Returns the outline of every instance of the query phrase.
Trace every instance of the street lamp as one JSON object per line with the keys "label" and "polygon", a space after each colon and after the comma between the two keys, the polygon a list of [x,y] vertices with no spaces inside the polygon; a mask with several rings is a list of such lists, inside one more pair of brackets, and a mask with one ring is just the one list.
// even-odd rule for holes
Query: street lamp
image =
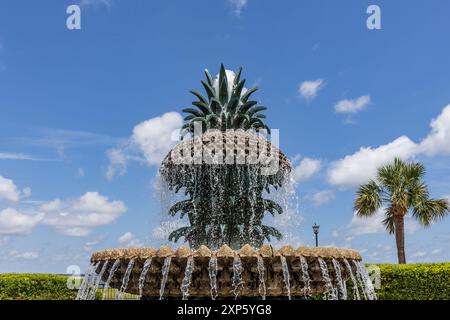
{"label": "street lamp", "polygon": [[312,226],[315,237],[316,248],[317,246],[318,248],[318,238],[319,228],[320,226],[315,223],[314,224],[313,226]]}

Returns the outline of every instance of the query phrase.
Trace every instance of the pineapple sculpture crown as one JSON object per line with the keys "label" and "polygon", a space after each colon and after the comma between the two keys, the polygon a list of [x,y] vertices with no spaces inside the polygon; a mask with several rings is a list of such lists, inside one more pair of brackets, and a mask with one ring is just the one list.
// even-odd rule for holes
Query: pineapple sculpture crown
{"label": "pineapple sculpture crown", "polygon": [[[271,132],[263,120],[265,117],[261,112],[267,109],[258,105],[256,101],[250,100],[251,95],[256,91],[256,87],[248,90],[244,87],[245,79],[241,79],[241,68],[235,73],[226,69],[221,65],[220,71],[215,80],[205,69],[206,81],[201,81],[208,98],[195,91],[190,91],[199,99],[191,104],[195,107],[182,110],[187,114],[182,130],[182,136],[190,133],[195,135],[190,139],[184,140],[170,151],[161,165],[160,172],[168,187],[178,193],[183,192],[187,198],[174,204],[168,212],[173,216],[179,214],[180,218],[188,217],[189,224],[174,231],[169,235],[169,240],[176,242],[183,237],[193,249],[205,245],[212,249],[217,249],[226,244],[237,250],[247,243],[256,248],[262,246],[264,240],[270,241],[273,237],[279,239],[283,236],[273,227],[261,224],[266,212],[273,215],[282,213],[283,209],[277,202],[264,198],[264,193],[269,194],[271,190],[281,187],[286,181],[291,169],[290,163],[281,151],[275,147],[275,155],[281,161],[280,170],[271,175],[261,174],[261,165],[255,164],[224,163],[220,164],[196,163],[179,163],[175,161],[176,155],[192,152],[197,148],[210,144],[211,133],[219,134],[219,140],[230,138],[234,141],[241,141],[240,148],[246,154],[257,149],[260,154],[268,152],[268,146],[272,144],[264,138],[258,137],[255,133],[260,130]],[[199,123],[201,124],[201,136],[196,138],[195,134]]]}
{"label": "pineapple sculpture crown", "polygon": [[256,86],[248,90],[244,87],[246,79],[240,79],[242,68],[239,68],[235,74],[231,71],[225,69],[222,63],[218,77],[214,81],[208,70],[205,68],[206,81],[201,81],[207,95],[207,98],[195,90],[189,91],[199,99],[191,103],[195,108],[187,108],[182,111],[188,114],[184,119],[185,123],[182,128],[182,135],[189,132],[194,133],[194,123],[198,122],[202,122],[202,132],[212,129],[217,129],[224,132],[228,129],[240,129],[247,130],[252,129],[256,130],[263,129],[270,133],[270,128],[262,121],[267,117],[260,112],[268,108],[261,106],[257,106],[258,102],[250,99],[252,94],[259,89]]}

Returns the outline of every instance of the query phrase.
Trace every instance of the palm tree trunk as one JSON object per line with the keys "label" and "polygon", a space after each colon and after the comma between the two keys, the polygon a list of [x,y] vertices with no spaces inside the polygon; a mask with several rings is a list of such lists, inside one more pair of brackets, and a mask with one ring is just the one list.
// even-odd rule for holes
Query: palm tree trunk
{"label": "palm tree trunk", "polygon": [[395,230],[396,244],[397,248],[398,262],[400,264],[406,264],[405,250],[404,245],[404,216],[402,215],[396,215],[395,217],[394,215]]}

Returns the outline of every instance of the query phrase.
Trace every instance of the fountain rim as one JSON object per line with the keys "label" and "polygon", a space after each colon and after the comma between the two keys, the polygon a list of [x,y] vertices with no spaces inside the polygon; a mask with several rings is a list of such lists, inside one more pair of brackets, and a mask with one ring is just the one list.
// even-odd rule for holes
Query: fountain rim
{"label": "fountain rim", "polygon": [[220,258],[224,259],[237,257],[242,258],[255,258],[259,257],[266,258],[274,258],[282,256],[287,257],[323,258],[328,259],[332,258],[337,259],[349,259],[359,261],[363,260],[358,251],[352,249],[331,247],[311,247],[301,246],[295,249],[291,246],[284,246],[277,250],[272,245],[263,245],[260,249],[255,249],[247,244],[237,251],[233,250],[228,246],[224,244],[218,251],[213,251],[203,245],[196,250],[192,250],[185,246],[181,246],[175,250],[168,246],[163,246],[157,249],[151,247],[131,248],[117,248],[104,250],[96,252],[91,256],[91,263],[101,262],[102,261],[122,259],[126,260],[133,259],[145,260],[151,258],[158,258],[162,259],[170,257],[181,259],[187,259],[188,257],[199,258]]}

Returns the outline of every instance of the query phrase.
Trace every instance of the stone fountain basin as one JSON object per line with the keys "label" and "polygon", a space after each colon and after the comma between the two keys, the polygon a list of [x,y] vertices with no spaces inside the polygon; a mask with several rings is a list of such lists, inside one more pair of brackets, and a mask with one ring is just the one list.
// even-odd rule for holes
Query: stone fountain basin
{"label": "stone fountain basin", "polygon": [[[124,275],[131,260],[135,260],[125,292],[133,294],[139,294],[139,280],[144,262],[151,258],[151,267],[146,275],[144,285],[142,289],[142,297],[159,298],[161,293],[162,268],[166,259],[170,258],[171,262],[163,294],[164,298],[182,298],[181,288],[189,256],[194,260],[194,266],[189,287],[189,297],[211,298],[211,291],[209,269],[210,258],[217,258],[217,294],[219,298],[235,297],[236,293],[240,297],[254,298],[261,297],[260,286],[260,280],[257,265],[258,256],[263,259],[265,268],[264,279],[266,288],[265,297],[285,297],[289,295],[283,274],[282,259],[285,258],[289,273],[290,286],[290,297],[302,297],[326,292],[326,287],[319,263],[319,257],[326,263],[329,275],[334,284],[336,280],[336,273],[333,264],[333,259],[341,266],[341,275],[344,281],[350,277],[348,266],[352,269],[353,275],[357,272],[355,264],[351,261],[359,262],[362,258],[357,251],[349,249],[333,248],[300,247],[296,249],[290,246],[285,246],[278,250],[269,245],[264,245],[258,251],[247,245],[236,251],[225,245],[215,252],[204,246],[194,251],[184,246],[179,248],[175,251],[169,247],[164,246],[158,249],[150,248],[138,248],[114,249],[97,252],[92,255],[91,262],[97,266],[95,273],[99,274],[104,264],[108,263],[102,276],[102,281],[107,281],[113,264],[116,260],[120,261],[119,266],[113,275],[109,284],[111,288],[120,289]],[[236,289],[233,285],[233,262],[239,258],[242,264],[241,273],[243,284]],[[301,264],[302,256],[308,265],[309,286],[304,283]]]}

